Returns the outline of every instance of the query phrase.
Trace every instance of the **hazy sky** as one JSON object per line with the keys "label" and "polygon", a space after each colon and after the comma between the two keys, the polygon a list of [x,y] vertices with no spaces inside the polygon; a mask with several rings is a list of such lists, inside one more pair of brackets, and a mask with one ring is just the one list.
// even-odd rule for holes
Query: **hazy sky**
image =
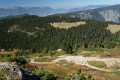
{"label": "hazy sky", "polygon": [[120,0],[0,0],[0,7],[7,7],[16,6],[31,7],[36,6],[34,7],[43,6],[48,6],[54,8],[64,8],[79,7],[89,5],[107,5],[111,4],[109,5],[114,4],[120,4]]}

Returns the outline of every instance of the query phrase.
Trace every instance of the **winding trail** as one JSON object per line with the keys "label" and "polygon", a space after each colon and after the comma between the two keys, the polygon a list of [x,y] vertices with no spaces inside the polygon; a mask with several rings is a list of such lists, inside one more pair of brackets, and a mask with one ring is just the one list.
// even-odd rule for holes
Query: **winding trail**
{"label": "winding trail", "polygon": [[112,70],[101,68],[97,68],[99,67],[92,66],[88,64],[88,61],[103,61],[107,66],[107,68],[109,68],[113,66],[117,63],[118,64],[119,63],[120,65],[120,59],[118,58],[102,58],[94,57],[90,57],[76,56],[58,56],[60,57],[56,59],[51,62],[35,62],[34,60],[38,58],[31,59],[30,63],[43,64],[53,64],[59,62],[61,60],[66,60],[68,62],[72,62],[76,64],[86,66],[90,68],[102,71],[110,72],[114,72],[119,70]]}
{"label": "winding trail", "polygon": [[34,60],[39,58],[37,57],[38,58],[34,58],[30,60],[30,63],[39,64],[54,64],[56,62],[37,62]]}

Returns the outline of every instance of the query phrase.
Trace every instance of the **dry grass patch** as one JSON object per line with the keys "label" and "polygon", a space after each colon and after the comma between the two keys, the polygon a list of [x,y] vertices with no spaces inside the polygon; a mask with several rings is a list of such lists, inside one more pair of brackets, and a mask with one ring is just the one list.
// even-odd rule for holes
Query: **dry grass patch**
{"label": "dry grass patch", "polygon": [[16,49],[5,51],[4,49],[0,49],[0,54],[9,54],[14,53],[19,51],[20,50]]}
{"label": "dry grass patch", "polygon": [[109,57],[120,58],[120,50],[118,49],[108,49],[106,50],[109,54],[110,53],[111,56]]}
{"label": "dry grass patch", "polygon": [[56,59],[53,57],[41,57],[37,59],[34,61],[39,62],[51,62]]}
{"label": "dry grass patch", "polygon": [[[68,63],[71,65],[69,66],[65,66],[65,65],[61,63],[61,65],[55,64],[48,64],[50,65],[44,64],[32,64],[30,65],[34,65],[42,67],[48,70],[48,71],[52,71],[51,72],[56,74],[57,75],[59,79],[57,80],[64,80],[64,78],[68,75],[73,74],[77,68],[80,68],[82,70],[82,74],[83,74],[87,77],[88,74],[92,75],[95,79],[102,80],[106,79],[107,80],[114,80],[112,79],[117,80],[119,80],[120,78],[119,74],[120,76],[120,72],[110,73],[112,72],[106,72],[100,71],[93,69],[90,68],[85,66],[79,65],[72,63]],[[63,62],[65,63],[64,60]]]}
{"label": "dry grass patch", "polygon": [[109,24],[107,28],[107,30],[109,30],[113,33],[115,33],[119,31],[120,31],[120,25],[117,25]]}
{"label": "dry grass patch", "polygon": [[77,22],[71,23],[63,22],[59,22],[51,23],[52,26],[56,28],[66,28],[67,29],[73,27],[77,27],[77,26],[86,24],[87,23],[83,21],[81,22]]}

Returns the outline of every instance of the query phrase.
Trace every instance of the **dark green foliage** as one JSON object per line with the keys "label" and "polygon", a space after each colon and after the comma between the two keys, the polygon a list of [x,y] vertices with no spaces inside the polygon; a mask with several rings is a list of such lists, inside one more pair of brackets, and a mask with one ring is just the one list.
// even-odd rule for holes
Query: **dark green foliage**
{"label": "dark green foliage", "polygon": [[[85,25],[81,25],[77,27],[73,27],[68,29],[63,29],[55,28],[50,25],[50,23],[57,22],[71,22],[84,21],[77,18],[64,17],[58,16],[39,17],[37,16],[25,16],[27,17],[18,18],[6,19],[0,20],[0,49],[4,49],[3,48],[6,50],[11,49],[16,49],[27,50],[31,51],[31,53],[37,52],[41,52],[46,53],[49,51],[56,50],[61,48],[67,52],[68,53],[72,53],[72,49],[81,48],[113,48],[116,46],[116,42],[119,42],[119,38],[120,36],[119,32],[112,34],[111,33],[109,30],[105,29],[109,23],[114,24],[116,23],[108,22],[103,22],[90,20],[86,20],[86,24]],[[17,26],[17,29],[10,32],[8,32],[9,29],[14,26]],[[34,33],[33,35],[27,34],[29,33]],[[19,55],[23,55],[21,52],[20,54],[16,54]]]}
{"label": "dark green foliage", "polygon": [[23,65],[27,63],[26,59],[22,57],[16,57],[18,58],[14,57],[12,57],[7,61],[11,62],[15,62],[19,65]]}
{"label": "dark green foliage", "polygon": [[14,55],[12,54],[0,54],[0,57],[3,58],[12,57]]}
{"label": "dark green foliage", "polygon": [[67,80],[96,80],[94,79],[93,79],[91,75],[88,75],[87,79],[82,73],[81,75],[81,69],[77,69],[75,73],[76,74],[70,75],[64,79]]}
{"label": "dark green foliage", "polygon": [[64,42],[61,47],[62,49],[62,50],[66,51],[67,54],[71,54],[72,53],[72,49],[73,49],[71,45],[68,43]]}
{"label": "dark green foliage", "polygon": [[57,76],[56,76],[48,71],[42,68],[41,67],[38,71],[38,69],[33,72],[34,74],[38,76],[39,80],[57,80]]}
{"label": "dark green foliage", "polygon": [[65,49],[66,53],[71,54],[72,52],[72,46],[69,44],[67,44]]}

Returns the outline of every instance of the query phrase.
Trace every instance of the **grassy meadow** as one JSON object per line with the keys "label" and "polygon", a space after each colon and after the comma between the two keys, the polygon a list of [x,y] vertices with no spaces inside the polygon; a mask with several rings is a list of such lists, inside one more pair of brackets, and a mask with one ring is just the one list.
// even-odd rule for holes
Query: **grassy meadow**
{"label": "grassy meadow", "polygon": [[109,30],[113,33],[115,33],[119,31],[120,31],[120,25],[117,25],[109,24],[107,28],[107,30]]}
{"label": "grassy meadow", "polygon": [[106,68],[107,67],[106,64],[102,61],[89,61],[88,64],[99,68]]}
{"label": "grassy meadow", "polygon": [[51,23],[52,26],[56,28],[66,28],[67,29],[73,27],[77,27],[77,26],[86,24],[86,22],[82,21],[84,22],[74,22],[70,23],[64,22],[57,22]]}

